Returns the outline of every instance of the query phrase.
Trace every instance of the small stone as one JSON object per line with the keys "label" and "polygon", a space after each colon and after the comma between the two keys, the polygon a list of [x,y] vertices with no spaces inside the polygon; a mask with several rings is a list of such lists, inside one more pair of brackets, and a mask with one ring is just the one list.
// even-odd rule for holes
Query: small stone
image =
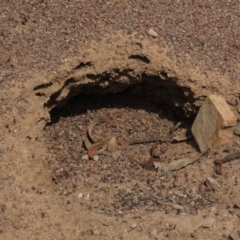
{"label": "small stone", "polygon": [[83,155],[82,158],[82,160],[89,160],[89,156],[87,155]]}
{"label": "small stone", "polygon": [[148,34],[153,37],[155,38],[159,36],[158,35],[156,31],[152,28],[151,27],[148,31]]}
{"label": "small stone", "polygon": [[93,159],[94,161],[98,161],[99,160],[99,156],[98,155],[94,155]]}
{"label": "small stone", "polygon": [[133,223],[128,231],[129,232],[130,232],[138,227],[138,224],[137,223]]}
{"label": "small stone", "polygon": [[234,203],[233,206],[234,209],[240,209],[240,204],[238,203]]}
{"label": "small stone", "polygon": [[209,95],[204,102],[201,107],[193,124],[192,129],[192,133],[201,151],[204,152],[209,149],[216,148],[228,144],[232,144],[233,136],[233,128],[237,122],[237,118],[231,110],[229,106],[226,102],[225,99],[220,96],[216,95]]}
{"label": "small stone", "polygon": [[172,205],[173,209],[179,210],[183,210],[185,208],[183,206],[176,204],[174,204]]}
{"label": "small stone", "polygon": [[139,225],[137,223],[133,223],[131,227],[131,228],[135,228]]}
{"label": "small stone", "polygon": [[212,208],[211,206],[210,212],[216,215],[218,214],[218,209],[217,208],[213,206]]}
{"label": "small stone", "polygon": [[186,185],[186,178],[183,173],[177,173],[174,179],[173,186],[174,184],[174,187],[184,186],[185,183]]}
{"label": "small stone", "polygon": [[83,193],[79,193],[78,196],[78,198],[82,198],[83,197]]}
{"label": "small stone", "polygon": [[158,234],[158,230],[157,229],[153,229],[150,233],[151,236],[157,236]]}
{"label": "small stone", "polygon": [[233,231],[230,235],[228,239],[230,239],[235,240],[240,239],[240,231],[236,229],[234,230]]}
{"label": "small stone", "polygon": [[202,225],[203,228],[209,228],[214,224],[216,220],[213,218],[209,218],[205,219]]}
{"label": "small stone", "polygon": [[97,226],[93,226],[91,230],[92,234],[95,235],[100,235],[101,233],[99,229],[98,230]]}
{"label": "small stone", "polygon": [[233,133],[237,135],[240,135],[240,125],[236,125],[233,129]]}
{"label": "small stone", "polygon": [[102,223],[103,226],[109,226],[110,225],[108,220],[104,220]]}
{"label": "small stone", "polygon": [[207,177],[206,179],[206,183],[207,187],[211,189],[216,190],[216,189],[221,187],[220,183],[215,179],[212,177]]}
{"label": "small stone", "polygon": [[195,216],[187,216],[180,219],[176,224],[175,229],[179,232],[183,234],[189,234],[196,230],[200,227],[201,227],[203,221],[203,217],[199,215]]}

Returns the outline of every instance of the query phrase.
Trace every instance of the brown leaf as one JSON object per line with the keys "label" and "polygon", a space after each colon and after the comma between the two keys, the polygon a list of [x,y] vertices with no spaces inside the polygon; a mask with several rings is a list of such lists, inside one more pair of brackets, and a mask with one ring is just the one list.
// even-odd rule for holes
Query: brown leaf
{"label": "brown leaf", "polygon": [[186,158],[181,159],[173,161],[168,164],[157,161],[153,161],[154,167],[161,171],[161,172],[165,173],[169,171],[173,171],[178,170],[182,168],[187,166],[188,165],[193,163],[199,159],[204,153],[200,154],[198,154],[192,157]]}
{"label": "brown leaf", "polygon": [[91,133],[92,135],[92,131],[95,125],[99,123],[104,121],[104,119],[100,117],[96,117],[98,118],[94,119],[88,127],[87,133],[83,141],[86,148],[89,149],[93,142],[94,142]]}
{"label": "brown leaf", "polygon": [[106,144],[106,141],[102,141],[104,142],[98,142],[91,145],[88,150],[88,155],[91,159],[96,153],[96,152]]}
{"label": "brown leaf", "polygon": [[98,117],[94,119],[89,126],[88,129],[87,133],[88,133],[90,140],[94,141],[93,140],[91,133],[92,135],[92,131],[94,127],[94,126],[101,122],[104,122],[104,119],[100,117]]}

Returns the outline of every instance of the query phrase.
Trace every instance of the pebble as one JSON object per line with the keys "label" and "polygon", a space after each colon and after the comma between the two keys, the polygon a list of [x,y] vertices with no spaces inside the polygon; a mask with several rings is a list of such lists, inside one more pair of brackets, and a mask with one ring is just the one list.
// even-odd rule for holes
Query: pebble
{"label": "pebble", "polygon": [[219,182],[215,179],[212,177],[207,177],[206,180],[206,185],[210,188],[216,190],[216,188],[220,188],[221,186]]}
{"label": "pebble", "polygon": [[173,204],[172,207],[177,210],[183,210],[185,208],[177,204]]}
{"label": "pebble", "polygon": [[150,233],[151,236],[155,236],[158,235],[158,230],[157,229],[153,229]]}
{"label": "pebble", "polygon": [[233,133],[236,135],[240,135],[240,125],[236,125],[233,129]]}
{"label": "pebble", "polygon": [[211,206],[210,212],[214,213],[216,216],[218,213],[218,209],[217,208],[213,206],[212,208]]}
{"label": "pebble", "polygon": [[133,223],[130,228],[128,232],[132,231],[133,230],[138,227],[138,224],[137,223]]}
{"label": "pebble", "polygon": [[206,219],[202,225],[202,227],[206,228],[210,228],[215,222],[216,220],[213,218],[209,218],[207,219]]}
{"label": "pebble", "polygon": [[83,197],[83,193],[79,193],[78,197],[81,198]]}
{"label": "pebble", "polygon": [[98,161],[99,160],[99,156],[97,155],[96,154],[93,158],[94,161]]}
{"label": "pebble", "polygon": [[228,238],[229,239],[235,240],[240,239],[240,231],[237,229],[235,229],[230,235]]}
{"label": "pebble", "polygon": [[87,155],[83,155],[82,158],[82,160],[89,160],[89,156]]}
{"label": "pebble", "polygon": [[155,38],[159,36],[158,35],[156,31],[152,28],[151,27],[148,31],[148,34],[153,37]]}
{"label": "pebble", "polygon": [[97,226],[93,226],[91,230],[92,234],[95,235],[100,235],[101,233]]}

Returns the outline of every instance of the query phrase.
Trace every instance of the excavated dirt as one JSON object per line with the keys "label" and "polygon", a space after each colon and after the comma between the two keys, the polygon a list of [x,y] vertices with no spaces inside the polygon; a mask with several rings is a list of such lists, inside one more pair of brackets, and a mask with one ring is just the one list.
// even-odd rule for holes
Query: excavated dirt
{"label": "excavated dirt", "polygon": [[[178,122],[182,123],[175,134],[181,136],[188,133],[197,111],[207,95],[214,93],[224,97],[238,118],[240,89],[239,82],[239,7],[237,1],[141,1],[60,1],[4,1],[0,2],[0,111],[1,115],[0,128],[1,184],[0,213],[0,239],[13,239],[238,239],[240,230],[239,174],[240,167],[238,158],[223,165],[223,175],[215,175],[214,160],[229,154],[222,148],[204,155],[199,160],[183,169],[165,174],[142,166],[149,158],[153,143],[129,145],[130,140],[168,135],[171,128]],[[94,139],[102,139],[109,134],[116,137],[121,154],[115,159],[105,152],[89,159],[83,141],[89,124],[99,115],[106,120],[93,129]],[[157,145],[157,152],[164,163],[193,156],[199,151],[193,138],[186,141],[161,143]],[[192,216],[200,216],[215,221],[213,225],[187,233],[175,228],[176,223]],[[234,135],[234,148],[240,151],[240,138]],[[148,33],[152,27],[155,32],[155,37]],[[207,179],[213,182],[209,186]]]}

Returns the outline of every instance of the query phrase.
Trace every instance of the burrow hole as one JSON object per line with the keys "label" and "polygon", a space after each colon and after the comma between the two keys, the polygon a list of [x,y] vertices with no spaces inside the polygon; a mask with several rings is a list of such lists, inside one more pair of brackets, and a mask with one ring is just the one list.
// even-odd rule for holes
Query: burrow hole
{"label": "burrow hole", "polygon": [[[157,171],[145,169],[131,159],[144,163],[149,160],[152,143],[129,145],[129,141],[135,139],[143,139],[168,135],[171,128],[178,122],[183,122],[177,131],[177,135],[184,135],[190,129],[193,119],[185,116],[180,106],[185,102],[191,100],[191,96],[187,99],[184,94],[185,90],[177,86],[172,81],[161,84],[156,84],[156,79],[150,79],[145,82],[128,88],[122,92],[101,94],[93,93],[80,93],[71,99],[61,108],[54,107],[51,111],[51,123],[46,126],[44,132],[50,157],[45,162],[47,168],[51,168],[53,181],[59,194],[67,196],[73,194],[78,195],[89,208],[108,214],[118,215],[136,209],[140,211],[166,211],[167,205],[163,203],[163,198],[170,200],[172,196],[176,201],[181,201],[183,194],[191,194],[191,190],[183,187],[179,189],[179,195],[171,193],[172,183],[167,176],[161,176]],[[98,124],[94,127],[92,134],[95,141],[103,139],[107,136],[116,136],[118,146],[125,154],[120,154],[116,160],[106,152],[98,154],[92,159],[88,157],[86,148],[84,147],[83,140],[86,135],[87,129],[91,122],[98,117],[102,117],[106,120]],[[187,156],[196,150],[193,139],[182,143],[162,143],[157,146],[160,156],[160,160],[167,163]],[[189,174],[183,169],[180,174]],[[177,102],[180,107],[172,106]]]}

